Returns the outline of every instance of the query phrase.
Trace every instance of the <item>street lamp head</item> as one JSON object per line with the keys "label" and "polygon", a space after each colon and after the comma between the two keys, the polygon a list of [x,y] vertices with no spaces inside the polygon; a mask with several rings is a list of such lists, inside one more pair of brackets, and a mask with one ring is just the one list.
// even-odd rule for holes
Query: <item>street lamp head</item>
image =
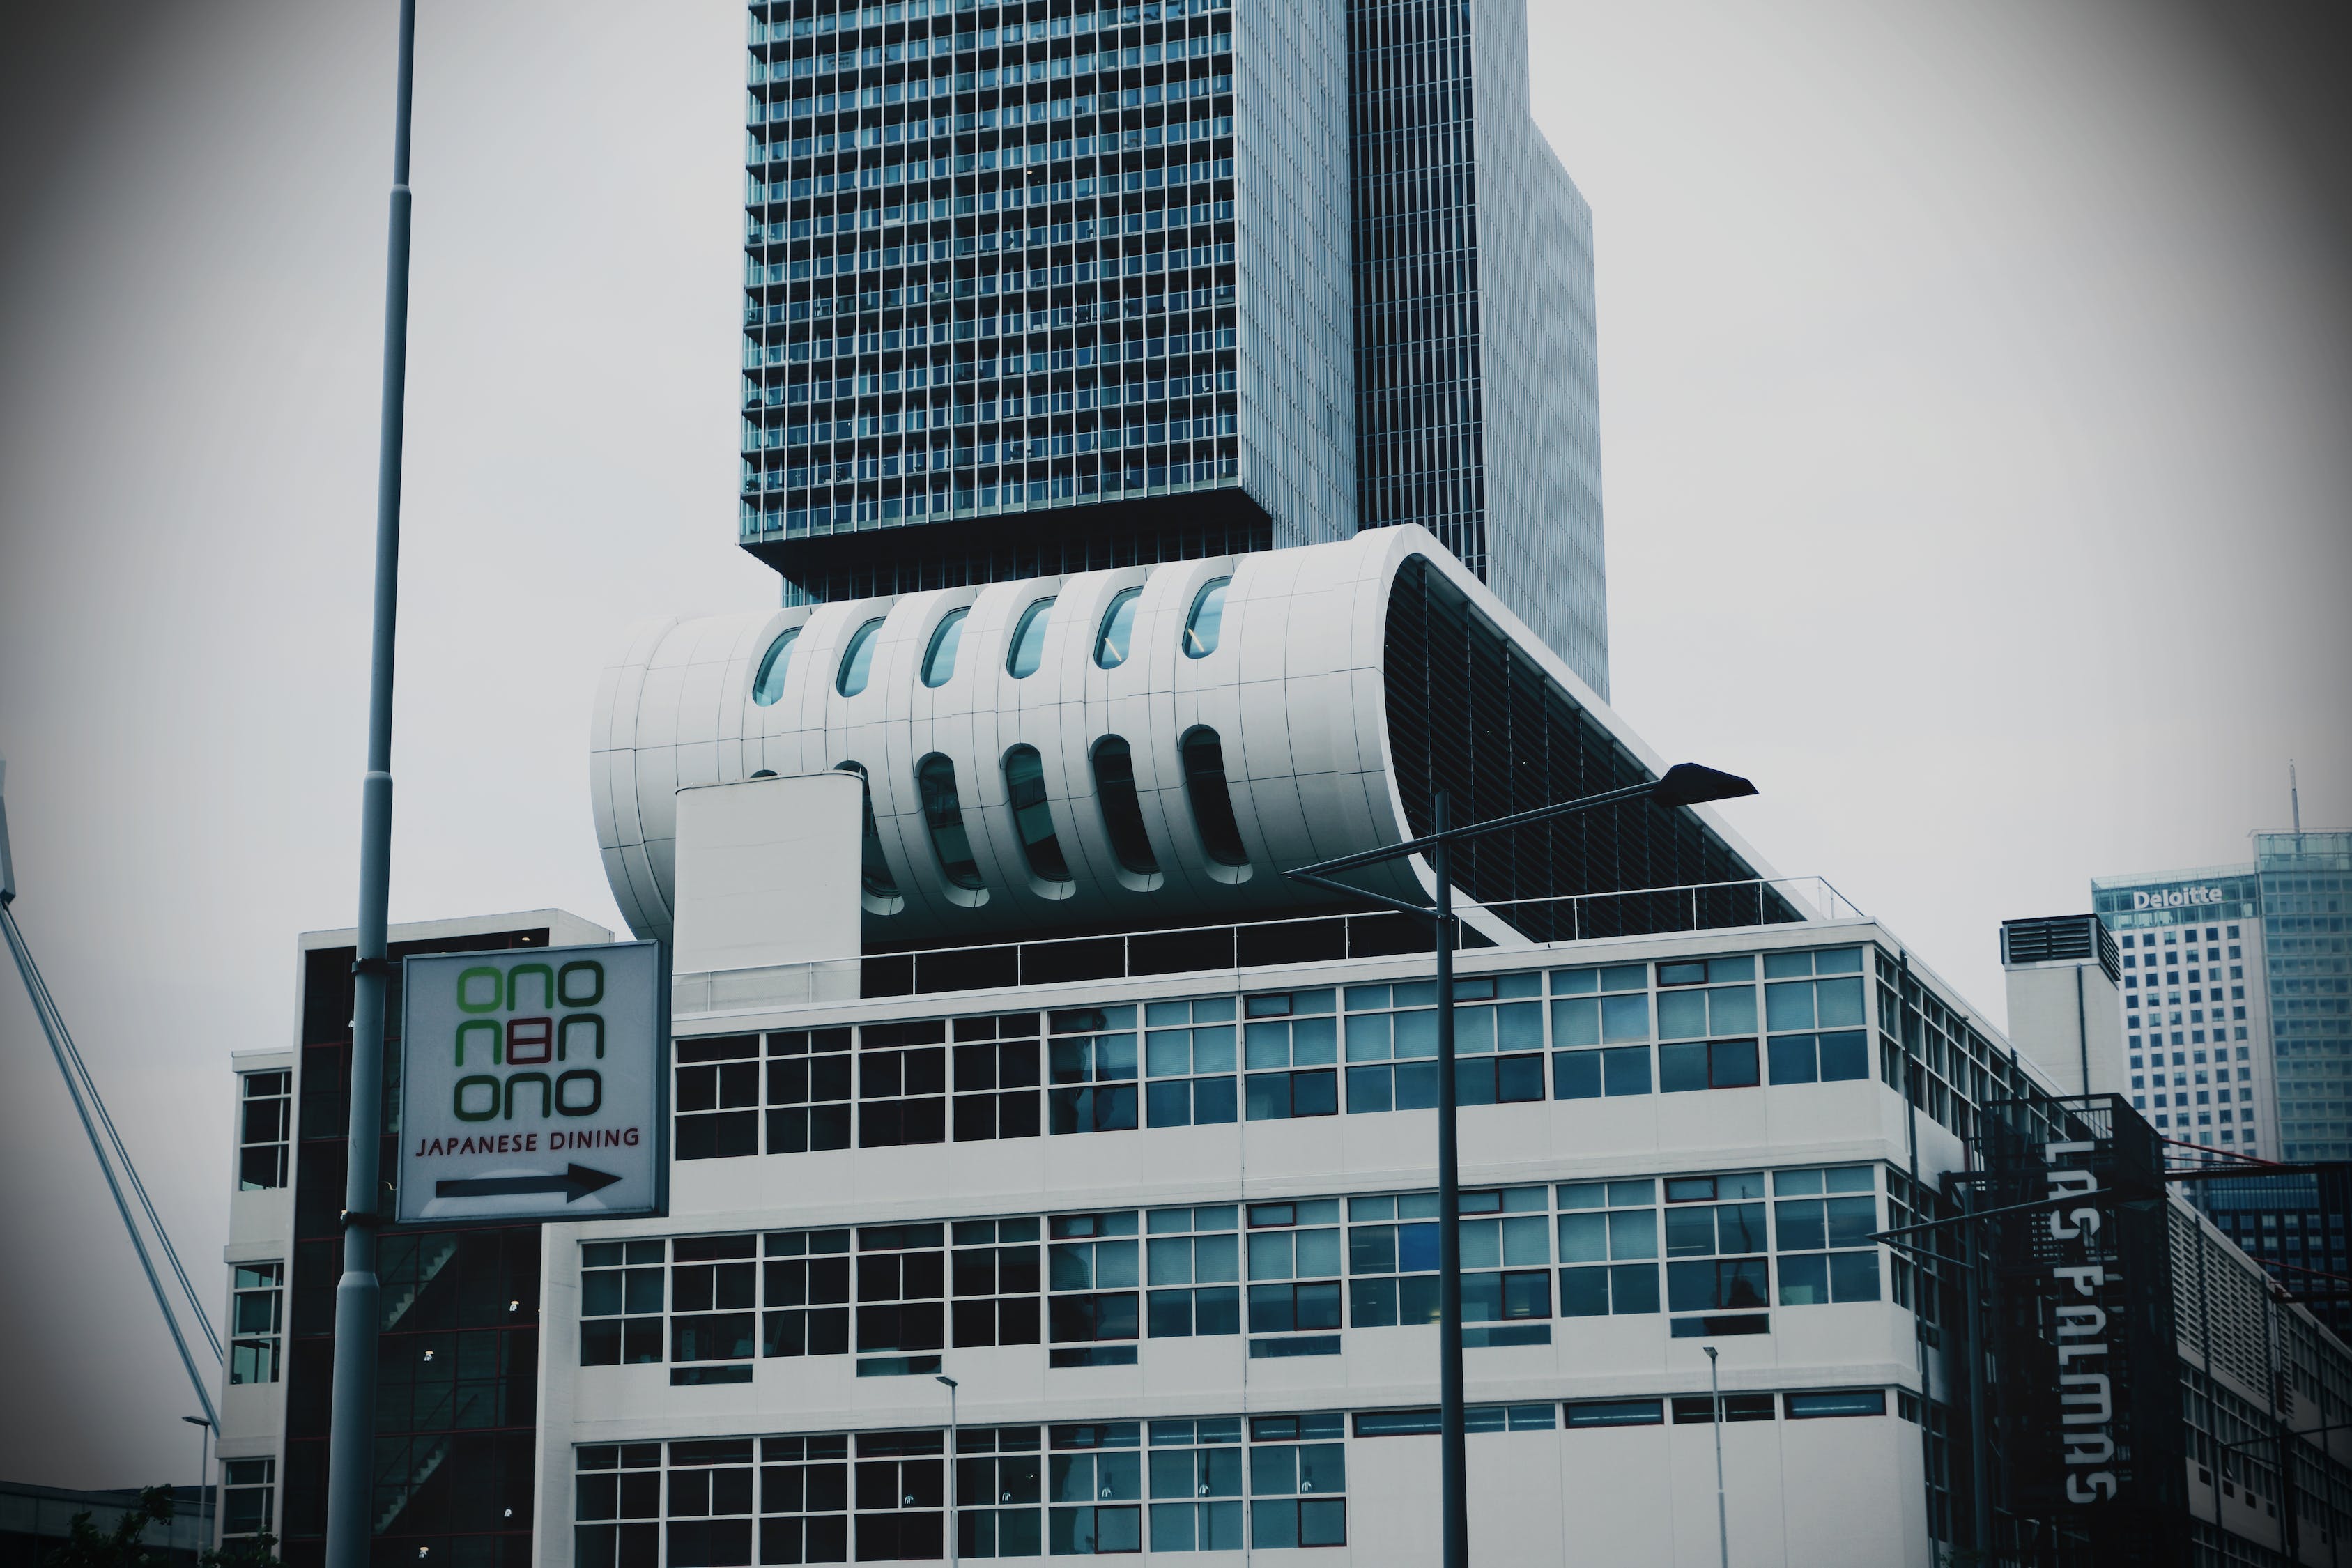
{"label": "street lamp head", "polygon": [[1711,1362],[1717,1361],[1717,1348],[1711,1344],[1705,1344],[1701,1347]]}
{"label": "street lamp head", "polygon": [[1674,764],[1659,780],[1650,797],[1662,806],[1683,806],[1725,799],[1753,795],[1759,793],[1749,780],[1692,763]]}
{"label": "street lamp head", "polygon": [[181,1419],[185,1423],[209,1428],[214,1424],[206,1417],[195,1415],[184,1415]]}
{"label": "street lamp head", "polygon": [[958,1380],[945,1374],[935,1374],[935,1381],[953,1390],[960,1386]]}

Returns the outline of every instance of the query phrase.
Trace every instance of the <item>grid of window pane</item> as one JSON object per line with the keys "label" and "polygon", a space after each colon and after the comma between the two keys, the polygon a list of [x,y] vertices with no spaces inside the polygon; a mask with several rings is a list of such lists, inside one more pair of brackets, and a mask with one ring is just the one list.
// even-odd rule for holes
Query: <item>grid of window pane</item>
{"label": "grid of window pane", "polygon": [[1342,1251],[1339,1203],[1337,1198],[1247,1205],[1248,1324],[1251,1357],[1338,1354],[1340,1346]]}
{"label": "grid of window pane", "polygon": [[1150,1211],[1147,1216],[1147,1315],[1149,1337],[1162,1338],[1236,1334],[1240,1330],[1238,1206],[1233,1205]]}
{"label": "grid of window pane", "polygon": [[667,1344],[664,1326],[666,1241],[653,1240],[583,1244],[582,1250],[581,1360],[583,1366],[659,1363],[665,1359]]}
{"label": "grid of window pane", "polygon": [[1785,1307],[1880,1300],[1878,1246],[1870,1237],[1879,1228],[1875,1166],[1864,1164],[1808,1171],[1780,1171],[1773,1175],[1775,1243],[1778,1255],[1778,1302]]}
{"label": "grid of window pane", "polygon": [[240,1074],[239,1190],[247,1191],[282,1188],[287,1185],[289,1138],[290,1134],[291,1072],[287,1069]]}
{"label": "grid of window pane", "polygon": [[1139,1327],[1138,1217],[1133,1210],[1108,1213],[1054,1215],[1048,1223],[1048,1318],[1051,1367],[1134,1364]]}
{"label": "grid of window pane", "polygon": [[224,1540],[254,1535],[274,1530],[275,1458],[268,1458],[224,1460],[222,1467],[221,1521]]}
{"label": "grid of window pane", "polygon": [[231,1384],[273,1383],[278,1381],[283,1314],[283,1264],[275,1261],[236,1265],[233,1269],[229,1370]]}
{"label": "grid of window pane", "polygon": [[958,1347],[1040,1343],[1041,1257],[1039,1222],[1034,1218],[955,1222],[951,1230],[952,1342]]}
{"label": "grid of window pane", "polygon": [[1561,1184],[1557,1190],[1560,1313],[1564,1318],[1652,1313],[1660,1310],[1659,1233],[1655,1179],[1639,1179]]}
{"label": "grid of window pane", "polygon": [[762,1239],[761,1356],[788,1357],[847,1353],[850,1337],[850,1232],[845,1229],[770,1234]]}
{"label": "grid of window pane", "polygon": [[1259,1549],[1345,1545],[1346,1539],[1344,1419],[1339,1413],[1255,1417],[1250,1422],[1249,1480],[1252,1545]]}
{"label": "grid of window pane", "polygon": [[1236,1417],[1195,1420],[1157,1420],[1149,1424],[1150,1548],[1155,1552],[1242,1550],[1244,1542],[1242,1421]]}
{"label": "grid of window pane", "polygon": [[1335,1114],[1339,1111],[1336,993],[1330,989],[1293,993],[1262,994],[1244,997],[1244,1026],[1246,1116],[1250,1121]]}
{"label": "grid of window pane", "polygon": [[1110,1007],[1059,1011],[1051,1015],[1052,1039],[1049,1046],[1048,1122],[1055,1134],[1131,1130],[1138,1126],[1136,1010],[1131,1005]]}
{"label": "grid of window pane", "polygon": [[945,1461],[942,1433],[932,1430],[860,1434],[856,1437],[854,1548],[856,1561],[937,1560],[944,1554],[944,1505]]}
{"label": "grid of window pane", "polygon": [[1042,1131],[1039,1095],[1042,1048],[1036,1012],[961,1018],[952,1021],[953,1134],[957,1142],[1038,1136]]}
{"label": "grid of window pane", "polygon": [[955,1505],[960,1558],[1032,1557],[1043,1554],[1043,1460],[1039,1426],[961,1428],[956,1436]]}
{"label": "grid of window pane", "polygon": [[1664,1179],[1664,1239],[1666,1257],[1667,1302],[1674,1337],[1707,1337],[1769,1331],[1765,1312],[1769,1298],[1764,1173],[1748,1173]]}
{"label": "grid of window pane", "polygon": [[1048,1554],[1060,1555],[1136,1552],[1142,1545],[1142,1489],[1141,1424],[1136,1421],[1052,1426],[1047,1476]]}
{"label": "grid of window pane", "polygon": [[1146,1121],[1152,1127],[1233,1123],[1238,1118],[1234,1004],[1231,996],[1147,1004],[1145,1010]]}

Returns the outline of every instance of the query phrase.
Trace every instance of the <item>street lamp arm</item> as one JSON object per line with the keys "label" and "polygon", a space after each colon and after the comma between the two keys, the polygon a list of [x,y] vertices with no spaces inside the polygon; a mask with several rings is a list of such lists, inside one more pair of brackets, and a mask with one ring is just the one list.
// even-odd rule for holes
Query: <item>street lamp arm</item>
{"label": "street lamp arm", "polygon": [[1299,879],[1427,851],[1438,845],[1532,825],[1581,811],[1651,796],[1666,805],[1683,805],[1757,794],[1755,786],[1746,779],[1690,763],[1673,765],[1658,779],[1454,828],[1444,829],[1393,845],[1318,863],[1286,874]]}
{"label": "street lamp arm", "polygon": [[1430,921],[1439,919],[1436,910],[1338,881],[1314,872],[1302,870],[1284,873],[1290,879],[1311,884],[1377,904],[1396,911]]}

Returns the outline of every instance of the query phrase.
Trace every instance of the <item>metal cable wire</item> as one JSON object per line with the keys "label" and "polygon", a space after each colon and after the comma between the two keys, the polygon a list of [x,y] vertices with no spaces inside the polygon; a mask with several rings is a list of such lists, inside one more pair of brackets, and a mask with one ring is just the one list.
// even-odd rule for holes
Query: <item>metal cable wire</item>
{"label": "metal cable wire", "polygon": [[[145,1240],[132,1215],[84,1095],[96,1099],[95,1086],[74,1071],[79,1054],[72,1050],[61,1016],[40,976],[11,910],[0,904],[0,925],[52,1047],[74,1105],[191,1383],[207,1419],[218,1429],[218,1415],[153,1263]],[[155,1233],[185,1289],[188,1281],[159,1224]],[[211,1325],[199,1308],[196,1313],[210,1337]],[[152,1205],[145,1205],[152,1223]]]}

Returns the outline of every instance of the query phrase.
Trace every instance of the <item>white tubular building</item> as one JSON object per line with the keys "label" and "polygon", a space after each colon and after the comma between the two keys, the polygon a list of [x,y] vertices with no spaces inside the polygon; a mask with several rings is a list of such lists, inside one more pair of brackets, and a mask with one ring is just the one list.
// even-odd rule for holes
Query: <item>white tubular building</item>
{"label": "white tubular building", "polygon": [[[1493,666],[1501,703],[1520,707],[1538,687],[1544,713],[1516,716],[1552,749],[1588,751],[1614,783],[1654,775],[1664,765],[1623,734],[1599,698],[1423,529],[1402,526],[1328,544],[647,626],[605,672],[595,711],[592,781],[600,847],[621,910],[640,935],[667,935],[675,905],[676,791],[683,787],[843,768],[864,774],[871,795],[863,900],[867,946],[984,941],[1017,927],[1128,928],[1267,916],[1329,900],[1284,880],[1279,870],[1409,837],[1431,784],[1474,753],[1470,710],[1429,689],[1424,653],[1432,614],[1461,640],[1466,684]],[[1685,847],[1712,854],[1714,874],[1640,875],[1617,886],[1669,886],[1753,873],[1754,859],[1711,816]],[[1475,783],[1487,791],[1556,799],[1518,754]],[[1401,868],[1368,869],[1363,885],[1395,897],[1422,898],[1426,881]],[[1489,900],[1523,889],[1479,887]]]}

